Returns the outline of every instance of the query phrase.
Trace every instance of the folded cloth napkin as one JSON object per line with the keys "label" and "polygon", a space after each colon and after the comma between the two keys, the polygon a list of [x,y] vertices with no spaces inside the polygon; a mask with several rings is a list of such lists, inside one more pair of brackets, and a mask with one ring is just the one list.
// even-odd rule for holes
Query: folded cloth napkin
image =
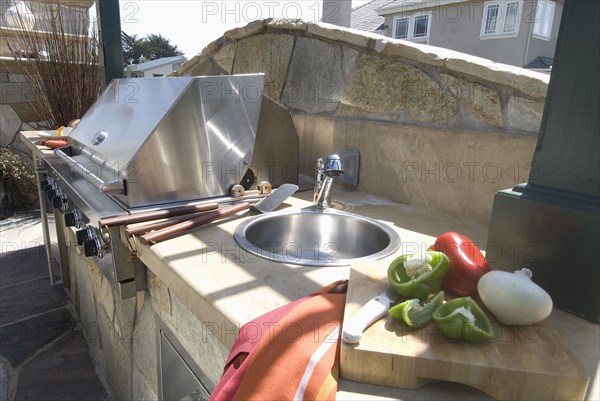
{"label": "folded cloth napkin", "polygon": [[272,400],[335,400],[339,367],[339,344],[347,287],[347,279],[334,283],[314,293],[269,312],[249,322],[242,327],[227,359],[223,374],[208,401],[251,400],[267,401]]}

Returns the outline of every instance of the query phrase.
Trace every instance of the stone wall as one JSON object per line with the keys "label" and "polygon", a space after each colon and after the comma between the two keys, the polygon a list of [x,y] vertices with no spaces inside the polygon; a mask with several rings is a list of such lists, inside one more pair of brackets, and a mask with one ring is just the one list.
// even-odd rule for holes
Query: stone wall
{"label": "stone wall", "polygon": [[493,62],[454,51],[392,39],[364,32],[322,23],[282,20],[254,21],[244,27],[229,31],[206,47],[203,52],[183,65],[173,76],[264,72],[266,76],[266,94],[280,102],[294,112],[438,127],[497,130],[538,134],[549,77],[543,74]]}
{"label": "stone wall", "polygon": [[31,160],[31,153],[28,149],[19,139],[19,131],[30,131],[44,128],[33,122],[26,123],[22,121],[18,113],[12,105],[4,104],[0,104],[0,147],[9,149],[26,159]]}
{"label": "stone wall", "polygon": [[227,32],[175,72],[174,76],[265,72],[265,94],[287,107],[293,115],[300,138],[300,171],[311,176],[315,158],[350,147],[359,150],[361,157],[359,189],[443,214],[467,218],[488,225],[494,193],[526,180],[542,116],[549,76],[444,49],[392,39],[369,33],[322,23],[270,19],[256,22]]}
{"label": "stone wall", "polygon": [[[99,267],[81,253],[81,247],[71,245],[68,249],[69,255],[69,295],[79,315],[80,323],[100,375],[104,379],[113,400],[158,400],[158,388],[157,325],[156,317],[163,321],[198,365],[202,367],[209,381],[208,385],[214,386],[220,377],[228,352],[221,342],[213,336],[172,291],[149,270],[147,270],[147,290],[138,291],[135,298],[121,300]],[[73,230],[65,229],[68,244],[77,244]]]}

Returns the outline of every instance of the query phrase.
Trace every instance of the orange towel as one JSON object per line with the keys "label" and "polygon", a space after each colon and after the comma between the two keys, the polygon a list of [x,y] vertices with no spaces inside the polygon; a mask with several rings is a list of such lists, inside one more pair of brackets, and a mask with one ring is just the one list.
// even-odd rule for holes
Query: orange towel
{"label": "orange towel", "polygon": [[339,367],[339,343],[346,295],[347,281],[338,281],[310,295],[274,310],[244,325],[241,329],[227,359],[223,375],[210,397],[209,401],[250,400],[335,400]]}

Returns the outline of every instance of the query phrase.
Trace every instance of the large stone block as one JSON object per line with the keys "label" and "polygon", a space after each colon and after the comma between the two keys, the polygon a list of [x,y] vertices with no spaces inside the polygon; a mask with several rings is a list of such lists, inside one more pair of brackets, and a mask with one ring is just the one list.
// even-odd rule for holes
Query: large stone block
{"label": "large stone block", "polygon": [[135,371],[138,370],[151,390],[155,393],[158,391],[157,376],[157,361],[156,328],[153,309],[152,310],[151,298],[148,296],[136,318],[136,323],[133,338],[132,347],[134,362],[134,399],[138,399],[135,396]]}
{"label": "large stone block", "polygon": [[310,113],[331,113],[335,111],[345,90],[346,83],[344,78],[343,53],[341,46],[314,39],[298,37],[292,58],[287,79],[282,98],[285,105],[292,109]]}
{"label": "large stone block", "polygon": [[15,136],[21,127],[22,123],[18,115],[15,111],[10,105],[2,104],[0,107],[0,147],[7,147],[13,141]]}
{"label": "large stone block", "polygon": [[267,28],[282,30],[287,31],[306,31],[307,29],[308,23],[301,19],[281,18],[270,19],[266,20],[265,24]]}
{"label": "large stone block", "polygon": [[157,392],[153,388],[145,379],[138,369],[134,365],[133,369],[132,380],[132,400],[139,401],[154,401],[158,400]]}
{"label": "large stone block", "polygon": [[216,51],[218,51],[225,42],[225,38],[222,36],[215,40],[204,47],[200,54],[201,55],[205,57],[209,57],[213,55]]}
{"label": "large stone block", "polygon": [[343,47],[342,64],[344,75],[344,79],[346,83],[350,81],[353,72],[356,64],[356,61],[360,53],[359,51],[347,47]]}
{"label": "large stone block", "polygon": [[517,129],[532,132],[537,134],[539,131],[544,108],[545,100],[533,100],[521,97],[512,96],[509,101],[506,108],[508,123],[508,128]]}
{"label": "large stone block", "polygon": [[149,268],[147,271],[147,284],[148,290],[152,298],[152,304],[155,312],[164,320],[168,320],[172,314],[171,297],[169,290],[166,286]]}
{"label": "large stone block", "polygon": [[258,21],[253,21],[243,27],[235,28],[224,33],[224,37],[226,41],[238,40],[258,34],[265,30],[265,20],[256,20]]}
{"label": "large stone block", "polygon": [[449,54],[453,54],[451,50],[415,43],[403,40],[398,40],[380,37],[375,42],[373,48],[376,52],[389,57],[400,57],[420,63],[426,64],[439,67],[443,66],[446,58]]}
{"label": "large stone block", "polygon": [[268,96],[276,101],[280,101],[282,89],[285,82],[288,68],[292,54],[294,42],[294,37],[290,35],[270,34],[265,34],[247,38],[239,41],[235,58],[234,73],[239,74],[265,72],[265,83],[264,94]]}
{"label": "large stone block", "polygon": [[[212,385],[216,384],[221,376],[229,351],[223,344],[213,333],[222,330],[222,326],[217,322],[201,322],[184,304],[176,295],[172,294],[173,308],[173,318],[171,322],[167,321],[167,325],[174,334],[191,357],[203,371]],[[176,325],[172,324],[176,321]]]}
{"label": "large stone block", "polygon": [[77,304],[75,304],[82,327],[82,330],[94,355],[96,350],[102,347],[98,327],[95,298],[94,299],[93,289],[88,269],[83,257],[75,252],[72,252],[73,260],[70,259],[71,274],[75,279],[75,285],[77,293]]}
{"label": "large stone block", "polygon": [[115,307],[114,302],[114,297],[111,285],[107,279],[103,278],[101,287],[101,291],[100,302],[110,321],[112,322],[114,318]]}
{"label": "large stone block", "polygon": [[548,87],[549,79],[549,75],[505,64],[497,63],[490,60],[462,53],[456,53],[456,56],[446,57],[444,66],[450,70],[463,74],[470,75],[489,82],[499,84],[510,88],[512,93],[532,98],[545,99]]}
{"label": "large stone block", "polygon": [[[81,327],[81,330],[85,337],[95,363],[101,371],[104,371],[105,361],[98,319],[97,310],[102,310],[102,308],[97,308],[93,294],[90,277],[85,260],[81,252],[79,247],[72,246],[68,248],[70,272],[69,271],[70,284],[69,295],[77,311]],[[73,244],[77,243],[72,230],[67,228],[66,233],[68,239],[68,243]]]}
{"label": "large stone block", "polygon": [[183,76],[203,76],[218,75],[218,71],[213,64],[213,60],[203,55],[199,55],[194,57],[183,64],[180,68],[169,75],[170,76],[182,77]]}
{"label": "large stone block", "polygon": [[101,337],[103,356],[104,354],[104,375],[110,391],[114,400],[132,400],[132,365],[131,342],[125,342],[119,334],[115,331],[113,324],[109,321],[107,316],[103,309],[99,308],[98,315],[98,320]]}
{"label": "large stone block", "polygon": [[488,87],[472,82],[463,80],[447,74],[441,74],[446,89],[452,94],[482,123],[493,126],[502,127],[503,123],[500,94],[498,92],[497,88]]}
{"label": "large stone block", "polygon": [[115,297],[114,320],[114,326],[116,331],[125,343],[131,343],[133,339],[135,323],[136,309],[136,297],[121,300],[120,297]]}
{"label": "large stone block", "polygon": [[308,32],[318,36],[338,42],[341,42],[359,47],[367,48],[370,42],[378,39],[381,36],[372,33],[349,28],[342,27],[322,22],[318,22],[314,23],[309,23],[307,27]]}
{"label": "large stone block", "polygon": [[232,43],[222,47],[212,55],[217,67],[220,68],[228,74],[232,74],[233,65],[236,52],[237,42]]}
{"label": "large stone block", "polygon": [[84,259],[87,267],[87,269],[92,287],[92,293],[94,298],[97,302],[101,302],[102,286],[102,281],[104,278],[103,274],[97,264],[93,262],[89,259]]}
{"label": "large stone block", "polygon": [[346,116],[355,116],[388,120],[395,120],[410,123],[426,123],[441,124],[446,123],[455,116],[458,110],[457,100],[442,86],[433,80],[421,70],[411,65],[364,53],[358,57],[355,68],[342,100],[342,104],[338,110],[338,114]]}

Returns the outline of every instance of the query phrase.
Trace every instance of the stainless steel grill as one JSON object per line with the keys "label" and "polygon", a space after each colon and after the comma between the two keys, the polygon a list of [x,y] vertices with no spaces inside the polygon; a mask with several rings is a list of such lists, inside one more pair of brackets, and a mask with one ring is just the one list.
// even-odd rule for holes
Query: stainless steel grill
{"label": "stainless steel grill", "polygon": [[[119,238],[119,226],[104,227],[98,223],[104,219],[139,214],[158,209],[170,209],[227,197],[232,186],[241,183],[248,189],[261,180],[268,180],[276,186],[286,182],[297,182],[298,140],[289,112],[263,95],[264,74],[205,77],[129,79],[115,80],[82,118],[79,124],[70,134],[68,147],[56,149],[53,155],[44,154],[31,144],[37,166],[41,199],[46,199],[42,208],[63,214],[64,226],[76,228],[77,241],[87,257],[94,259],[119,290],[123,298],[132,296],[145,282],[139,263]],[[64,263],[66,255],[60,255],[60,260]]]}

